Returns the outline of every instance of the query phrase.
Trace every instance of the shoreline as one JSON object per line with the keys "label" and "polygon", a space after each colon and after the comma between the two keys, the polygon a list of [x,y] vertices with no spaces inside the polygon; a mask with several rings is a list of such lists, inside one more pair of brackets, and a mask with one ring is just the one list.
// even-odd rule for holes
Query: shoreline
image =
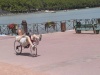
{"label": "shoreline", "polygon": [[[0,17],[5,16],[12,16],[21,15],[30,14],[34,14],[47,13],[54,13],[52,12],[44,12],[47,10],[43,10],[41,11],[34,12],[28,13],[29,12],[25,13],[10,13],[4,14],[0,14]],[[80,10],[89,9],[100,8],[100,7],[95,7],[91,8],[87,7],[86,8],[78,9],[74,9],[62,10],[54,11],[55,13],[58,12],[64,11],[65,12],[72,11],[76,10],[74,11]]]}

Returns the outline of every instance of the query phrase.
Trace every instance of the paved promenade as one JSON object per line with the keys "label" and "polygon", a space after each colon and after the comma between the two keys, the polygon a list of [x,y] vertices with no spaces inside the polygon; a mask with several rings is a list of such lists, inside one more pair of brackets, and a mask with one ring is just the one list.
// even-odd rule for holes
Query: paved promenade
{"label": "paved promenade", "polygon": [[[14,51],[14,46],[13,41],[14,43],[14,37],[10,36],[0,36],[0,47],[1,45],[0,52],[0,62],[12,65],[16,67],[20,67],[25,68],[29,70],[32,70],[32,72],[37,72],[49,75],[100,75],[100,34],[93,34],[93,32],[89,31],[85,32],[85,31],[80,34],[76,34],[74,30],[70,30],[72,31],[60,32],[53,33],[43,34],[43,38],[39,45],[38,46],[38,56],[36,57],[31,57],[30,54],[30,49],[25,49],[21,55],[16,55]],[[4,70],[4,68],[0,67],[3,69],[0,69],[1,70]],[[15,73],[16,74],[11,74],[13,75],[17,74]],[[10,68],[9,70],[11,70]],[[17,72],[16,70],[15,72]],[[24,73],[23,75],[25,75]],[[27,75],[29,75],[28,73]],[[35,75],[34,73],[33,75]],[[12,70],[13,72],[13,69]],[[1,72],[3,71],[0,71]]]}

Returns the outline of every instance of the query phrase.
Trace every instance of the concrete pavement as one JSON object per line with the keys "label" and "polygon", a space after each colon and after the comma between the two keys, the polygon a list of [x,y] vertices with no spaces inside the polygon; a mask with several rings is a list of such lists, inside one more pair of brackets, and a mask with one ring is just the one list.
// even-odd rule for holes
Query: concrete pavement
{"label": "concrete pavement", "polygon": [[13,48],[14,37],[10,36],[0,36],[0,47],[1,45],[0,51],[1,49],[0,56],[0,62],[8,63],[10,64],[19,66],[24,67],[30,69],[34,71],[41,72],[51,75],[99,75],[100,73],[100,38],[100,34],[93,34],[93,32],[89,31],[85,31],[81,33],[83,34],[76,34],[74,30],[70,30],[72,31],[60,32],[53,33],[43,34],[43,38],[39,45],[38,46],[38,56],[36,57],[31,57],[30,54],[30,49],[25,49],[21,55],[16,55]]}

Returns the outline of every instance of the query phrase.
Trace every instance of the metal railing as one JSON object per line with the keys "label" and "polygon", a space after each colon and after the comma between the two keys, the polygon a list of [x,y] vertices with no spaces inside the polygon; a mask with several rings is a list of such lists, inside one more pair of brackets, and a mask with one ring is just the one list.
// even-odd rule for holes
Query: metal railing
{"label": "metal railing", "polygon": [[[57,32],[61,32],[62,31],[62,27],[61,23],[65,23],[62,25],[65,25],[65,30],[70,30],[74,29],[74,27],[76,23],[77,22],[81,22],[83,24],[100,24],[100,19],[98,18],[94,18],[96,19],[74,19],[70,20],[56,21],[52,21],[56,24],[54,26],[50,26],[46,27],[45,23],[46,25],[46,22],[42,23],[39,23],[27,24],[27,29],[29,33],[34,34],[32,33],[39,34],[43,34]],[[8,28],[8,24],[0,24],[0,34],[6,34],[7,35],[12,34],[13,36],[13,34],[12,30]],[[22,25],[21,24],[17,24],[18,28],[21,28]],[[17,32],[17,29],[16,30]]]}

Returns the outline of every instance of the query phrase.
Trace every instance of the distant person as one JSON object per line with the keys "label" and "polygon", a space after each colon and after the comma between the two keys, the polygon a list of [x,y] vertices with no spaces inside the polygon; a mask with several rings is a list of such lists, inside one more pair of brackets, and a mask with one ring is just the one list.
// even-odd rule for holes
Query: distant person
{"label": "distant person", "polygon": [[31,40],[35,40],[35,38],[38,42],[36,43],[39,44],[39,40],[40,42],[42,38],[42,34],[40,34],[40,36],[35,35],[35,34],[30,36],[30,37],[23,33],[25,32],[21,29],[18,29],[18,36],[16,36],[16,41],[17,41],[24,47],[25,47],[30,44],[32,48],[36,47],[33,45]]}

